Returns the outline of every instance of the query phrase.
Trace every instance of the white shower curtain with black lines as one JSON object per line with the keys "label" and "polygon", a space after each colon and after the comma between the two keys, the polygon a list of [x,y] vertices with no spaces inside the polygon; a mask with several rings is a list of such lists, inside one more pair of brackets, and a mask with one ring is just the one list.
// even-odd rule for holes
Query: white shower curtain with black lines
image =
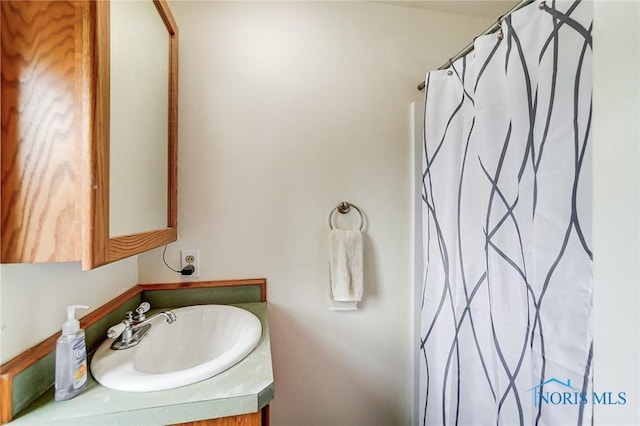
{"label": "white shower curtain with black lines", "polygon": [[427,73],[422,181],[422,218],[424,265],[420,321],[420,425],[592,425],[592,286],[591,55],[592,3],[587,1],[536,1],[504,18],[500,32],[476,38],[472,53],[455,61],[448,69]]}

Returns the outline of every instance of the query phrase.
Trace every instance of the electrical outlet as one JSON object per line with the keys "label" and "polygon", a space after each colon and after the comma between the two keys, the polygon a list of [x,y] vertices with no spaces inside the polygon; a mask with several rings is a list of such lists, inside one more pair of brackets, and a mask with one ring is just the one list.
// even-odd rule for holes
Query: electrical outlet
{"label": "electrical outlet", "polygon": [[183,269],[188,265],[194,265],[194,270],[193,274],[189,275],[182,275],[186,278],[191,278],[198,277],[200,272],[199,265],[199,250],[181,250],[181,269]]}

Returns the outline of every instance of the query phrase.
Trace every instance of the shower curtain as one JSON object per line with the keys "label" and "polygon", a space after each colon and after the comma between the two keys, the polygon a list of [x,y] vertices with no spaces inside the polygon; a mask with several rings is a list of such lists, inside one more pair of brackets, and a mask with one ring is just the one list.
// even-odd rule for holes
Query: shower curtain
{"label": "shower curtain", "polygon": [[448,69],[429,72],[426,79],[425,127],[422,179],[423,284],[420,318],[419,424],[430,425],[577,425],[592,423],[592,358],[591,128],[591,51],[592,3],[576,1],[536,1],[504,18],[500,32],[476,38],[473,53],[454,62]]}

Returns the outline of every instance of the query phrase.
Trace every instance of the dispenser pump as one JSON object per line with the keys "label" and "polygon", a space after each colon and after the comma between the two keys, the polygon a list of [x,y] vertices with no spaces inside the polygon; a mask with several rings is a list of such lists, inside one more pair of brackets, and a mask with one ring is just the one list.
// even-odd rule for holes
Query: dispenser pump
{"label": "dispenser pump", "polygon": [[66,307],[67,311],[67,321],[65,321],[62,327],[62,335],[71,335],[76,333],[80,329],[80,325],[79,321],[75,317],[75,309],[87,309],[90,307],[87,305],[82,305],[79,304],[75,305],[69,305]]}

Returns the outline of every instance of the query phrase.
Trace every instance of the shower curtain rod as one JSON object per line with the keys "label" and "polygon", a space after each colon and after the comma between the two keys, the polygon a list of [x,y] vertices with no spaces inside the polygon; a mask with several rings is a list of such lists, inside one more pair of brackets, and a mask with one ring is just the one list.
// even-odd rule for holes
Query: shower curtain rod
{"label": "shower curtain rod", "polygon": [[[519,9],[531,3],[536,0],[522,0],[514,6],[506,13],[498,18],[498,20],[479,35],[475,38],[482,36],[490,34],[500,29],[501,24],[504,17],[509,15]],[[464,56],[473,51],[474,47],[475,37],[474,40],[466,46],[444,64],[437,69],[442,70],[448,68],[454,62],[458,59]],[[422,91],[425,87],[425,80],[417,86],[417,90]]]}

